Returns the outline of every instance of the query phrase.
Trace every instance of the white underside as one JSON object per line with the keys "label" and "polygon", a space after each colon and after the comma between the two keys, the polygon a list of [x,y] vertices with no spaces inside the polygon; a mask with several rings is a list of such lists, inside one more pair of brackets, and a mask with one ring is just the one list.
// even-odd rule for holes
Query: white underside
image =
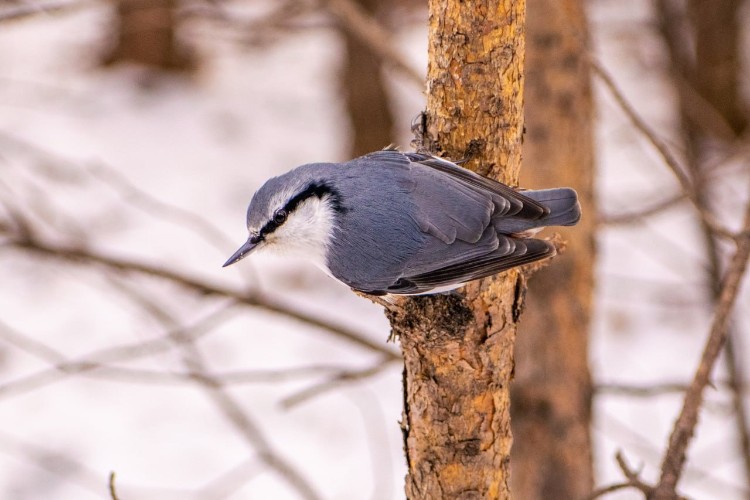
{"label": "white underside", "polygon": [[409,294],[399,294],[402,295],[415,296],[422,295],[426,295],[443,293],[455,290],[465,285],[465,283],[459,283],[453,284],[445,285],[431,289],[427,291],[419,293]]}

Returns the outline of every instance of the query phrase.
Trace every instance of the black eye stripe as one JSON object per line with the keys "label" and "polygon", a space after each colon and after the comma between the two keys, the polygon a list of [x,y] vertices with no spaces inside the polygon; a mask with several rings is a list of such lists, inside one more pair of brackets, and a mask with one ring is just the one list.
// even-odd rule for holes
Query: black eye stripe
{"label": "black eye stripe", "polygon": [[263,226],[259,232],[259,239],[263,239],[267,235],[279,228],[287,219],[290,214],[302,203],[306,200],[313,197],[317,197],[321,199],[325,196],[330,196],[331,204],[335,212],[342,213],[346,211],[341,204],[341,198],[339,192],[326,183],[320,182],[312,182],[304,189],[287,201],[283,208],[276,211],[268,222]]}

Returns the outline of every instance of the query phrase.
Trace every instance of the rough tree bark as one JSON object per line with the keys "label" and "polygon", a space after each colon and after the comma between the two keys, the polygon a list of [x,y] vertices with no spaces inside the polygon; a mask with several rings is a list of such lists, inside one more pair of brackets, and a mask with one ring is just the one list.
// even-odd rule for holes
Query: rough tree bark
{"label": "rough tree bark", "polygon": [[[513,348],[524,285],[516,270],[466,286],[463,296],[429,296],[404,299],[401,311],[389,313],[394,334],[399,336],[404,356],[404,412],[402,422],[407,462],[406,494],[409,499],[462,498],[510,498],[509,477],[511,443],[509,386],[513,371]],[[468,167],[515,186],[521,159],[525,0],[429,0],[428,92],[423,134],[424,145],[435,153],[456,160],[472,154]]]}
{"label": "rough tree bark", "polygon": [[556,258],[554,264],[538,271],[530,279],[526,310],[520,323],[516,347],[516,376],[511,390],[512,429],[516,442],[512,455],[513,468],[512,485],[514,496],[526,500],[583,499],[594,489],[590,432],[592,390],[587,358],[588,332],[593,291],[594,241],[593,171],[594,165],[592,99],[589,68],[585,60],[587,23],[582,0],[528,0],[527,25],[527,55],[524,158],[521,186],[529,188],[572,186],[578,191],[584,216],[575,229],[556,228],[567,243],[568,251]]}
{"label": "rough tree bark", "polygon": [[123,62],[129,62],[156,69],[174,71],[189,71],[195,68],[196,63],[193,54],[177,39],[178,21],[176,13],[178,0],[118,0],[113,24],[114,38],[112,47],[105,55],[102,62],[107,65]]}
{"label": "rough tree bark", "polygon": [[[341,30],[345,40],[345,59],[341,77],[341,84],[351,125],[352,135],[349,156],[356,157],[382,148],[393,142],[393,117],[389,106],[390,101],[382,72],[382,63],[370,48],[346,30]],[[367,13],[374,15],[383,0],[358,0],[358,2]]]}

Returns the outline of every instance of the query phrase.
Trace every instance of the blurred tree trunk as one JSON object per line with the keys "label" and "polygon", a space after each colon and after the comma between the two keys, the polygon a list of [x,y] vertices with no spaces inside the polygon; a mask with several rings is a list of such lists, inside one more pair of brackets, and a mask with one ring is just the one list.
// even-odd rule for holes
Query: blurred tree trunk
{"label": "blurred tree trunk", "polygon": [[[729,153],[737,140],[746,131],[750,115],[741,95],[741,43],[740,28],[743,24],[740,17],[741,0],[655,0],[661,33],[669,53],[670,72],[677,92],[681,128],[686,154],[686,160],[697,198],[708,209],[716,194],[708,180],[711,174],[709,170],[718,158]],[[748,427],[748,412],[744,398],[744,376],[737,343],[742,336],[735,325],[730,324],[726,346],[725,364],[733,392],[733,402],[741,454],[744,461],[746,484],[750,484],[750,431]],[[706,278],[712,301],[717,300],[723,274],[719,243],[707,225],[700,221],[708,264]],[[668,481],[664,491],[657,491],[653,498],[667,498],[673,486]],[[662,471],[669,469],[664,463]]]}
{"label": "blurred tree trunk", "polygon": [[[341,73],[341,84],[345,99],[352,133],[349,156],[356,157],[382,148],[394,142],[393,131],[393,118],[390,107],[390,100],[386,87],[381,62],[370,49],[347,31],[342,28],[341,32],[345,39],[345,55],[344,66]],[[370,15],[376,16],[378,7],[382,4],[382,0],[357,0],[358,4]]]}
{"label": "blurred tree trunk", "polygon": [[571,186],[579,192],[584,217],[574,229],[557,228],[567,243],[568,251],[556,258],[553,264],[535,273],[529,281],[527,305],[516,344],[516,377],[512,387],[512,428],[516,443],[512,452],[513,469],[512,484],[514,495],[524,500],[583,499],[593,490],[592,452],[589,432],[592,390],[587,353],[593,286],[595,212],[593,190],[593,110],[589,69],[585,59],[587,24],[583,0],[528,0],[527,25],[527,55],[524,160],[521,185],[528,188]]}
{"label": "blurred tree trunk", "polygon": [[178,23],[176,12],[178,5],[178,0],[117,0],[113,31],[114,35],[113,46],[103,58],[103,64],[108,65],[123,62],[129,62],[160,70],[187,71],[194,69],[195,61],[191,52],[179,42],[177,37]]}
{"label": "blurred tree trunk", "polygon": [[[513,347],[524,284],[516,270],[466,286],[464,295],[411,297],[399,302],[403,309],[389,313],[394,334],[399,335],[404,357],[404,411],[402,421],[407,462],[406,494],[409,499],[468,498],[496,499],[510,497],[509,479],[511,442],[509,385],[513,372]],[[521,159],[525,0],[429,0],[428,91],[423,134],[424,145],[436,154],[457,160],[472,152],[468,167],[507,183],[516,185]]]}

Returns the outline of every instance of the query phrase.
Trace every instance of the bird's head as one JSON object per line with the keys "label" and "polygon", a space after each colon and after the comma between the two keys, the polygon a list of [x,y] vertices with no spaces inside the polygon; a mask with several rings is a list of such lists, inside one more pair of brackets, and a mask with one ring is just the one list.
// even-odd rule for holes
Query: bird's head
{"label": "bird's head", "polygon": [[321,265],[325,266],[327,250],[334,232],[336,214],[342,211],[341,196],[331,181],[320,176],[314,164],[300,167],[285,174],[268,180],[254,195],[249,205],[247,213],[247,227],[250,238],[225,262],[224,267],[234,264],[256,250],[267,248],[286,253],[301,255],[308,258]]}

